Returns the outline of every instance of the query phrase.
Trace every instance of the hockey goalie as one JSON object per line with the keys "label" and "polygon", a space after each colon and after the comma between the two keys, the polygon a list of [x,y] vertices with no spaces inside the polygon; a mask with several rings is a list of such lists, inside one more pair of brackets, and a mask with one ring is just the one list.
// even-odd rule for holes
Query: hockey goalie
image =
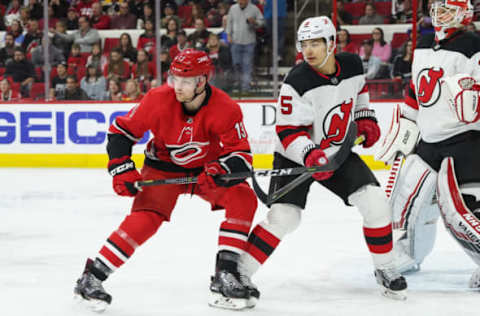
{"label": "hockey goalie", "polygon": [[[435,241],[437,221],[441,215],[445,227],[462,248],[476,263],[480,265],[480,109],[479,95],[480,85],[480,36],[464,30],[464,26],[472,22],[473,8],[470,1],[441,0],[432,2],[430,12],[435,33],[421,38],[415,50],[415,56],[412,66],[412,81],[404,105],[395,107],[391,126],[376,155],[376,159],[394,163],[387,187],[393,212],[394,227],[397,239],[394,249],[398,267],[401,272],[417,272],[423,260],[432,250]],[[470,287],[480,289],[480,267],[470,278]],[[406,157],[402,166],[399,162],[399,157]]]}

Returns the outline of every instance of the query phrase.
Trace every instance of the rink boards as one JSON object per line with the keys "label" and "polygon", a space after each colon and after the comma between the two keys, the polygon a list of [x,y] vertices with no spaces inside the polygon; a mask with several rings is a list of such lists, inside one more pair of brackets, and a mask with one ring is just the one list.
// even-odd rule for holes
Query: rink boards
{"label": "rink boards", "polygon": [[[126,113],[136,104],[132,103],[112,103],[84,102],[82,103],[35,103],[29,104],[17,103],[1,104],[0,109],[0,167],[58,167],[101,168],[106,166],[108,158],[106,154],[107,133],[109,125],[118,116]],[[254,156],[254,168],[271,168],[275,132],[274,128],[275,120],[275,100],[242,100],[238,102],[243,111],[245,124]],[[396,103],[392,102],[373,102],[371,107],[375,108],[382,133],[390,123],[392,106]],[[143,163],[143,151],[147,142],[151,136],[148,131],[142,139],[133,149],[134,158],[139,168]],[[375,151],[374,147],[368,150],[355,149],[370,166],[375,169],[385,168],[383,163],[374,161],[372,157]]]}

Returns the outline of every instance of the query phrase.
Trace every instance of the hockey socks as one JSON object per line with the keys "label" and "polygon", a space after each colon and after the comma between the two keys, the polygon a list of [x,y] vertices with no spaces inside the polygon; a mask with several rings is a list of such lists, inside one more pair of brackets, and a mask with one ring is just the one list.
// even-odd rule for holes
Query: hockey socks
{"label": "hockey socks", "polygon": [[125,263],[133,254],[136,248],[142,244],[152,236],[157,231],[164,219],[164,217],[156,213],[148,211],[140,211],[132,213],[126,217],[118,229],[111,234],[97,255],[98,260],[112,271],[114,271]]}
{"label": "hockey socks", "polygon": [[393,257],[392,252],[393,245],[392,238],[392,226],[390,222],[389,224],[383,227],[374,228],[368,227],[363,227],[364,234],[367,245],[372,255],[374,263],[376,267],[380,266],[391,261]]}

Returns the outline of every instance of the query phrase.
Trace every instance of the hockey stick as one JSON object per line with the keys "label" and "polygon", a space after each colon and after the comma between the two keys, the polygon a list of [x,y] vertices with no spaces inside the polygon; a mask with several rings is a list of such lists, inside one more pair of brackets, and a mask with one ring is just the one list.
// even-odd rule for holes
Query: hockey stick
{"label": "hockey stick", "polygon": [[[348,157],[352,147],[365,141],[365,136],[363,135],[356,137],[357,127],[355,123],[353,123],[347,134],[346,139],[336,154],[330,159],[328,164],[317,168],[315,172],[322,171],[334,171],[339,168]],[[255,176],[252,177],[252,185],[256,194],[261,202],[268,206],[272,204],[283,196],[302,183],[311,177],[313,172],[308,171],[304,173],[279,189],[268,195],[263,191],[256,180]]]}
{"label": "hockey stick", "polygon": [[[324,166],[304,167],[298,167],[278,169],[266,169],[243,172],[232,173],[228,174],[220,175],[219,177],[224,180],[230,180],[245,179],[250,177],[261,176],[288,176],[301,174],[305,174],[310,175],[313,173],[321,171],[329,171],[333,169],[328,164]],[[162,185],[171,184],[188,184],[197,183],[198,178],[195,176],[189,176],[185,177],[163,179],[160,179],[137,181],[134,184],[135,188],[139,189],[143,187],[150,186]]]}

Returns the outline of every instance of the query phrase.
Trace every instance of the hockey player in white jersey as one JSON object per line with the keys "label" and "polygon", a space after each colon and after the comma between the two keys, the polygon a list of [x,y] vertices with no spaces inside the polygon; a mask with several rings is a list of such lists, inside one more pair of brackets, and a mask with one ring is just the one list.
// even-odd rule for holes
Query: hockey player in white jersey
{"label": "hockey player in white jersey", "polygon": [[[395,108],[394,115],[390,130],[377,153],[377,158],[389,162],[400,153],[407,156],[399,175],[395,166],[387,190],[393,189],[390,199],[393,211],[394,228],[400,238],[393,247],[400,272],[418,271],[423,260],[432,250],[435,238],[438,216],[442,216],[446,228],[476,263],[480,264],[480,232],[478,219],[480,215],[480,124],[479,119],[480,37],[463,29],[472,21],[473,9],[469,0],[442,0],[433,2],[430,11],[436,34],[423,36],[415,49],[410,90],[403,105]],[[480,288],[480,270],[476,269],[470,281],[470,287]]]}
{"label": "hockey player in white jersey", "polygon": [[[303,53],[305,61],[292,69],[283,83],[277,105],[277,143],[274,155],[274,168],[307,167],[325,165],[336,153],[342,143],[346,141],[347,130],[356,122],[358,135],[364,135],[366,139],[362,146],[370,147],[379,139],[380,133],[374,111],[370,109],[368,90],[366,86],[362,63],[359,57],[350,53],[334,54],[336,30],[329,18],[323,16],[306,19],[298,28],[297,49]],[[318,172],[272,204],[266,219],[255,227],[249,235],[247,250],[241,257],[239,271],[244,275],[240,278],[252,291],[251,298],[259,296],[259,292],[251,282],[250,278],[272,253],[284,237],[298,227],[310,187],[314,181],[325,187],[342,199],[346,205],[357,207],[363,217],[363,232],[374,263],[374,273],[384,295],[397,299],[406,299],[406,280],[396,270],[393,263],[392,240],[391,211],[384,193],[372,172],[356,153],[350,152],[347,158],[335,172]],[[272,177],[270,190],[282,187],[298,176]],[[326,209],[321,205],[315,205],[311,211],[335,212],[335,209]]]}

